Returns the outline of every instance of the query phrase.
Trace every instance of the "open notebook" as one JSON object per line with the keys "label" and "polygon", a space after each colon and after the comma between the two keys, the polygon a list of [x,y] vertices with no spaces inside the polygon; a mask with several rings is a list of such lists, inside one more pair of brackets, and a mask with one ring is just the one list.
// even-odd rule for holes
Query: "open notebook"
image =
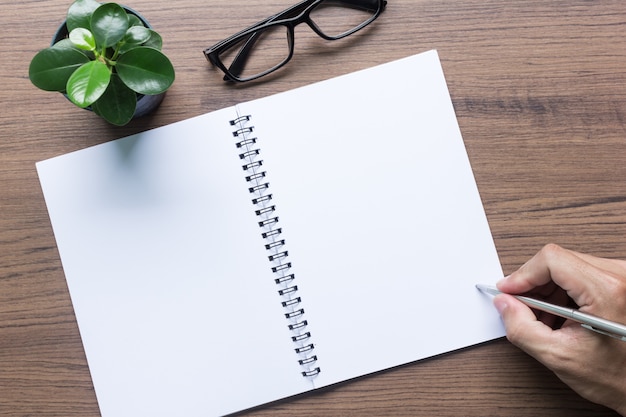
{"label": "open notebook", "polygon": [[103,417],[134,416],[210,416],[226,414],[503,336],[503,329],[492,304],[473,287],[475,282],[493,282],[503,275],[461,136],[436,50],[218,111],[37,163],[37,167]]}

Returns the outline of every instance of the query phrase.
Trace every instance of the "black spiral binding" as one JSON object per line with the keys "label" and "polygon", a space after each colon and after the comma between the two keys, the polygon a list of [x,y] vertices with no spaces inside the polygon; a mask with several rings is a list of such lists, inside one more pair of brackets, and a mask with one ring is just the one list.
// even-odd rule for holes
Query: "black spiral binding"
{"label": "black spiral binding", "polygon": [[279,226],[279,219],[270,189],[269,183],[266,179],[266,173],[254,133],[254,126],[250,124],[251,116],[245,115],[230,121],[230,125],[235,127],[233,134],[242,164],[257,219],[265,245],[271,270],[275,276],[275,282],[278,287],[277,291],[284,309],[288,328],[292,333],[291,340],[294,344],[294,350],[298,357],[298,363],[303,369],[301,373],[303,377],[313,377],[319,374],[321,370],[316,364],[318,358],[314,353],[315,345],[311,342],[312,338],[311,332],[307,330],[308,323],[304,316],[305,312],[301,305],[302,300],[298,293],[298,287],[294,282],[296,277],[291,271],[293,265],[289,261],[289,253],[286,247],[286,242],[282,235],[282,230]]}

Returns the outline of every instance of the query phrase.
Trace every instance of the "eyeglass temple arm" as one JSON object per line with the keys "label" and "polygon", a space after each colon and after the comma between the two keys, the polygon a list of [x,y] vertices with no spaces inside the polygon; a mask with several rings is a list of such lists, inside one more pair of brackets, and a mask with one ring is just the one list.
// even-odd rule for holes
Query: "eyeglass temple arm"
{"label": "eyeglass temple arm", "polygon": [[[239,51],[237,55],[233,60],[229,69],[230,72],[236,76],[239,76],[244,67],[250,52],[258,38],[258,33],[253,33],[247,40],[243,47]],[[305,0],[278,14],[272,16],[264,20],[259,22],[244,31],[247,31],[274,21],[279,20],[282,18],[287,18],[300,13],[302,9],[307,7],[311,0]],[[331,4],[333,2],[346,4],[374,10],[378,9],[378,0],[331,0]],[[225,76],[223,80],[228,81],[231,77]],[[384,8],[387,2],[383,1],[383,6]]]}

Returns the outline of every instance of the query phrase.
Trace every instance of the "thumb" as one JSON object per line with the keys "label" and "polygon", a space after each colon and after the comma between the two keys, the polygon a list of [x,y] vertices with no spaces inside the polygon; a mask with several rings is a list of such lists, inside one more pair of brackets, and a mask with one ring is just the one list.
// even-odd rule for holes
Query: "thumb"
{"label": "thumb", "polygon": [[507,294],[498,294],[493,300],[494,305],[500,314],[505,327],[507,338],[509,341],[540,361],[543,362],[547,347],[551,345],[554,336],[552,329],[537,319],[531,309],[512,296]]}

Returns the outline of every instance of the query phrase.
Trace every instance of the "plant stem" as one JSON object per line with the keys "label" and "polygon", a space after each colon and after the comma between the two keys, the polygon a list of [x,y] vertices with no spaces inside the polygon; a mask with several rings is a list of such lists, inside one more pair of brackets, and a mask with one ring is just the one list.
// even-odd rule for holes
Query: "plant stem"
{"label": "plant stem", "polygon": [[112,57],[110,59],[114,66],[114,63],[119,55],[119,52],[122,45],[123,47],[123,43],[121,42],[120,41],[116,47]]}

